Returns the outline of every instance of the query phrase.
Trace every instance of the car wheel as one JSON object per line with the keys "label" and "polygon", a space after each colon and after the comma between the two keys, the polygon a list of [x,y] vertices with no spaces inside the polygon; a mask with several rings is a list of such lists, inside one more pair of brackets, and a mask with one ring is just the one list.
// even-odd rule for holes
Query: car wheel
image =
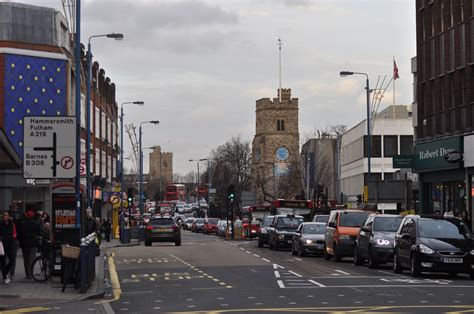
{"label": "car wheel", "polygon": [[457,272],[449,272],[449,277],[452,278],[456,278],[458,274]]}
{"label": "car wheel", "polygon": [[151,246],[152,245],[151,241],[145,241],[145,246]]}
{"label": "car wheel", "polygon": [[358,247],[356,246],[354,250],[354,265],[359,266],[363,265],[364,261],[360,258],[358,251]]}
{"label": "car wheel", "polygon": [[335,243],[334,245],[334,258],[336,262],[341,262],[342,258],[342,257],[338,251],[337,252],[337,247]]}
{"label": "car wheel", "polygon": [[269,247],[272,251],[274,249],[273,242],[271,241],[269,241]]}
{"label": "car wheel", "polygon": [[294,244],[292,244],[292,250],[291,251],[292,255],[297,255],[297,252],[294,247]]}
{"label": "car wheel", "polygon": [[403,270],[401,266],[398,258],[398,254],[395,252],[394,251],[393,266],[393,272],[396,273],[401,273]]}
{"label": "car wheel", "polygon": [[303,247],[302,246],[300,242],[298,249],[298,256],[302,257],[306,256],[306,254]]}
{"label": "car wheel", "polygon": [[419,277],[421,272],[420,270],[420,266],[417,260],[415,253],[413,253],[411,258],[410,261],[410,265],[411,265],[410,269],[410,273],[412,277]]}
{"label": "car wheel", "polygon": [[378,267],[378,264],[375,258],[374,253],[372,247],[369,247],[368,260],[368,262],[369,268],[374,269]]}
{"label": "car wheel", "polygon": [[324,249],[324,258],[325,260],[329,260],[331,259],[331,255],[327,252],[327,248],[325,244]]}
{"label": "car wheel", "polygon": [[277,251],[279,250],[278,242],[276,240],[273,246],[274,250]]}
{"label": "car wheel", "polygon": [[181,239],[176,241],[175,242],[175,246],[181,246]]}
{"label": "car wheel", "polygon": [[263,240],[260,238],[258,240],[258,247],[261,248],[264,246]]}
{"label": "car wheel", "polygon": [[469,276],[471,280],[474,280],[474,272],[470,272],[472,273],[469,273]]}

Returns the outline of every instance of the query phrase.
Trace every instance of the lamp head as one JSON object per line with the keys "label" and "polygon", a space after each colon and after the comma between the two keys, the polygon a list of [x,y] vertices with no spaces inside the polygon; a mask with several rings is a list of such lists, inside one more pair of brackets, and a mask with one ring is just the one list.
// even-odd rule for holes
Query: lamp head
{"label": "lamp head", "polygon": [[160,123],[159,122],[158,120],[157,120],[153,120],[148,123],[155,124],[155,125]]}
{"label": "lamp head", "polygon": [[144,104],[144,102],[142,101],[135,101],[132,103],[138,105],[143,106]]}
{"label": "lamp head", "polygon": [[112,38],[116,40],[122,40],[124,39],[124,35],[121,33],[111,33],[106,35],[107,38]]}
{"label": "lamp head", "polygon": [[191,162],[196,161],[194,159],[190,159],[187,161]]}
{"label": "lamp head", "polygon": [[344,77],[353,75],[354,73],[350,71],[341,71],[340,74],[341,77]]}

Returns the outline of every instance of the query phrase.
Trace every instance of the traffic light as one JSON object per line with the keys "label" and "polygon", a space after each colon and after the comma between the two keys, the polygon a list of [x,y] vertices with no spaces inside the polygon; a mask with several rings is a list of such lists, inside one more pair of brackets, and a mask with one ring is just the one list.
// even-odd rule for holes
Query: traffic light
{"label": "traffic light", "polygon": [[132,207],[133,205],[133,197],[134,189],[132,188],[128,188],[127,194],[128,198],[128,203],[129,207]]}
{"label": "traffic light", "polygon": [[361,195],[357,195],[357,203],[358,205],[363,203],[363,196]]}
{"label": "traffic light", "polygon": [[234,186],[232,185],[230,185],[227,190],[227,194],[228,200],[231,202],[229,203],[233,203],[235,199],[235,193]]}
{"label": "traffic light", "polygon": [[319,185],[318,183],[317,190],[317,194],[318,198],[322,196],[324,193],[324,187],[323,185]]}

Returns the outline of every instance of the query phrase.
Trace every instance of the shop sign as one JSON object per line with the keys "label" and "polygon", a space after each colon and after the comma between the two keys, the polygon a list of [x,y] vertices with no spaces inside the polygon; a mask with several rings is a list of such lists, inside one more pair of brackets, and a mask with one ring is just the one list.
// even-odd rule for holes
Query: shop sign
{"label": "shop sign", "polygon": [[414,156],[412,155],[397,155],[392,158],[392,162],[393,168],[412,168],[413,166],[413,160]]}
{"label": "shop sign", "polygon": [[457,163],[461,161],[462,161],[463,157],[463,153],[458,151],[453,151],[446,153],[444,156],[445,161],[446,161],[450,163]]}
{"label": "shop sign", "polygon": [[[460,153],[462,157],[463,146],[462,137],[453,137],[446,139],[418,144],[415,147],[414,169],[418,172],[441,170],[459,168],[461,165],[460,160],[455,162],[446,160],[445,156],[459,157],[460,156],[453,153]],[[447,158],[451,160],[451,157]]]}

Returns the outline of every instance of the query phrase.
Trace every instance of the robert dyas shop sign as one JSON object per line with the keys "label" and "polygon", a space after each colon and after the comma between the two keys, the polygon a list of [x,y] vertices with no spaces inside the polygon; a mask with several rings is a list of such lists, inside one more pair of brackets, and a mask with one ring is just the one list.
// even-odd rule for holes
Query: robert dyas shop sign
{"label": "robert dyas shop sign", "polygon": [[462,166],[463,152],[463,145],[462,137],[454,137],[452,138],[444,139],[425,143],[417,144],[415,147],[415,154],[414,167],[417,172],[440,170],[453,169],[458,168]]}

